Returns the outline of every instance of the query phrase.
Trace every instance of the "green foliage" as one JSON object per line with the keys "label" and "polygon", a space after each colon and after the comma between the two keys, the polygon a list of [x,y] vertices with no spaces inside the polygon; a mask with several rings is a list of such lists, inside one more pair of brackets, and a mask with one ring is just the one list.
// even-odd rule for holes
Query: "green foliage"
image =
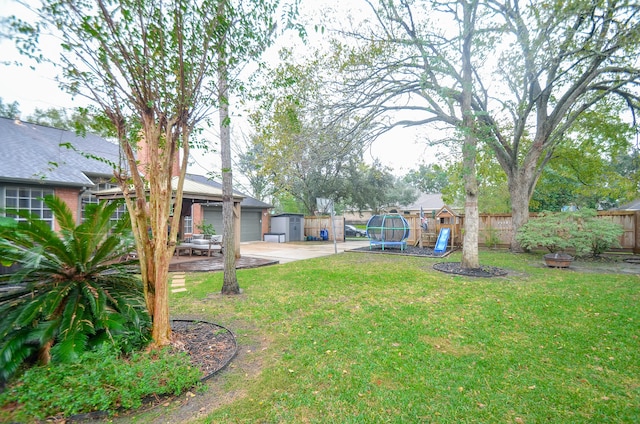
{"label": "green foliage", "polygon": [[624,164],[629,162],[633,132],[632,126],[615,115],[625,115],[622,106],[609,101],[600,103],[582,114],[567,140],[554,149],[554,154],[543,172],[534,192],[530,206],[530,211],[559,211],[565,206],[572,205],[582,208],[609,209],[634,198],[637,194],[637,169],[629,168]]}
{"label": "green foliage", "polygon": [[589,254],[596,256],[611,248],[616,246],[623,231],[620,226],[611,222],[598,218],[595,210],[586,209],[575,212],[545,212],[531,219],[519,229],[516,235],[516,240],[526,249],[535,249],[539,247],[545,248],[552,253],[573,249],[579,255]]}
{"label": "green foliage", "polygon": [[498,230],[494,228],[487,228],[485,231],[485,246],[489,248],[495,248],[501,241],[501,240],[498,234]]}
{"label": "green foliage", "polygon": [[20,107],[18,102],[16,101],[6,104],[3,101],[0,97],[0,117],[3,117],[11,119],[15,119],[16,117],[20,117]]}
{"label": "green foliage", "polygon": [[598,218],[595,210],[587,209],[578,212],[580,229],[574,236],[574,244],[578,254],[588,254],[595,257],[614,247],[619,247],[619,241],[624,232],[621,226],[610,221]]}
{"label": "green foliage", "polygon": [[403,179],[395,177],[388,168],[377,160],[371,165],[360,163],[355,169],[351,169],[346,180],[348,196],[344,199],[348,207],[355,208],[360,211],[365,210],[369,210],[378,213],[385,208],[409,205],[417,199],[418,195],[417,190]]}
{"label": "green foliage", "polygon": [[77,362],[53,364],[48,366],[34,367],[25,372],[0,395],[0,406],[13,405],[13,412],[0,413],[0,419],[22,422],[31,422],[53,416],[67,416],[96,411],[114,411],[121,408],[128,409],[140,407],[147,396],[168,394],[177,395],[196,384],[201,376],[197,368],[190,366],[188,358],[184,353],[172,353],[167,349],[152,353],[135,353],[128,357],[121,357],[116,350],[106,345],[97,351],[83,354]]}
{"label": "green foliage", "polygon": [[[371,15],[354,16],[349,30],[337,31],[334,52],[343,59],[339,104],[344,116],[359,115],[382,123],[385,127],[438,124],[448,129],[460,128],[463,120],[475,117],[474,135],[478,136],[478,149],[490,150],[491,162],[502,168],[501,175],[492,173],[493,181],[482,181],[486,174],[478,161],[480,192],[479,206],[481,211],[499,211],[511,207],[516,227],[525,222],[530,199],[541,174],[562,145],[572,144],[575,148],[595,141],[601,148],[589,149],[588,161],[571,161],[575,178],[600,175],[581,187],[580,197],[590,206],[624,197],[613,193],[629,192],[622,179],[616,179],[604,190],[594,182],[611,181],[601,173],[593,173],[599,161],[590,154],[611,155],[633,127],[619,118],[637,114],[639,97],[636,88],[640,75],[635,55],[640,37],[640,16],[636,3],[572,1],[514,2],[447,2],[378,0],[369,2]],[[449,199],[461,199],[463,177],[470,175],[461,170],[457,190],[450,191]],[[458,109],[469,90],[473,91],[470,111]],[[468,9],[474,8],[473,19],[463,20]],[[441,27],[451,28],[450,34],[443,38]],[[459,147],[465,138],[457,136],[455,142]],[[597,199],[589,198],[588,193],[598,191]],[[452,132],[442,131],[443,137],[450,137]],[[496,61],[485,60],[492,55]]]}
{"label": "green foliage", "polygon": [[260,95],[258,99],[259,109],[251,115],[251,123],[257,135],[250,141],[255,145],[248,150],[255,152],[257,156],[253,163],[260,166],[259,175],[266,177],[273,185],[276,197],[285,191],[303,205],[304,212],[312,214],[316,207],[316,198],[331,198],[337,203],[349,203],[351,198],[357,198],[359,194],[353,188],[358,184],[354,180],[360,177],[362,159],[365,146],[370,139],[372,126],[356,125],[353,119],[337,119],[327,102],[323,84],[331,71],[326,65],[327,58],[323,56],[310,58],[305,64],[296,64],[297,58],[289,51],[282,51],[281,56],[283,63],[271,71],[259,89]]}
{"label": "green foliage", "polygon": [[410,170],[404,177],[407,182],[425,193],[442,193],[443,189],[449,184],[449,178],[446,169],[440,165],[436,164],[429,164],[429,165],[422,163],[415,169]]}
{"label": "green foliage", "polygon": [[307,212],[306,206],[302,204],[301,201],[296,198],[287,192],[278,192],[274,199],[274,213],[301,213],[303,214]]}
{"label": "green foliage", "polygon": [[215,235],[216,233],[215,228],[213,224],[209,224],[205,222],[200,223],[195,226],[200,230],[202,234],[209,235]]}
{"label": "green foliage", "polygon": [[44,364],[49,361],[70,362],[77,360],[84,352],[105,343],[117,344],[124,350],[131,351],[146,343],[150,323],[145,307],[140,279],[132,262],[120,262],[121,258],[133,250],[133,241],[127,216],[115,223],[110,219],[118,206],[117,202],[104,202],[87,208],[86,220],[77,227],[71,211],[63,201],[56,197],[47,197],[43,201],[53,213],[61,229],[59,233],[54,232],[47,223],[24,212],[7,210],[7,214],[19,216],[21,220],[15,228],[0,225],[0,256],[5,262],[18,263],[20,267],[16,273],[0,276],[0,285],[18,290],[17,298],[0,303],[0,375],[0,380],[8,379],[24,362],[37,356]]}
{"label": "green foliage", "polygon": [[531,250],[539,247],[546,248],[550,253],[560,252],[574,247],[571,236],[578,231],[577,223],[571,216],[570,212],[555,213],[543,212],[534,218],[530,218],[528,222],[520,227],[516,235],[516,239],[523,248]]}
{"label": "green foliage", "polygon": [[49,108],[45,110],[36,108],[34,112],[26,118],[26,121],[38,124],[66,130],[73,131],[78,134],[83,135],[90,132],[101,136],[107,138],[116,136],[115,131],[111,122],[95,108],[83,108],[79,107],[70,111],[64,108]]}
{"label": "green foliage", "polygon": [[243,177],[248,181],[248,185],[245,190],[253,197],[259,200],[264,201],[269,194],[273,191],[273,185],[269,177],[263,172],[261,172],[262,164],[260,157],[263,157],[262,152],[262,145],[256,141],[256,136],[254,135],[237,154],[237,160],[235,164],[236,168]]}

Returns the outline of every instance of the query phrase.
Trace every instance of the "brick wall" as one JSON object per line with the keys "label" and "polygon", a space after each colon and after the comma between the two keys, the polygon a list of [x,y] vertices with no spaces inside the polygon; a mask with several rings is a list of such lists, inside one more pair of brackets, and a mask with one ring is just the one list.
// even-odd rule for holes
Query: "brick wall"
{"label": "brick wall", "polygon": [[[80,190],[77,188],[56,188],[54,191],[55,195],[64,201],[68,206],[71,210],[74,219],[76,223],[80,223],[79,216],[80,211],[79,198]],[[60,228],[56,220],[54,223],[54,230],[59,232]]]}
{"label": "brick wall", "polygon": [[197,203],[194,203],[193,206],[192,211],[193,229],[194,233],[199,233],[201,232],[198,228],[197,226],[202,224],[204,219],[204,212],[201,204]]}

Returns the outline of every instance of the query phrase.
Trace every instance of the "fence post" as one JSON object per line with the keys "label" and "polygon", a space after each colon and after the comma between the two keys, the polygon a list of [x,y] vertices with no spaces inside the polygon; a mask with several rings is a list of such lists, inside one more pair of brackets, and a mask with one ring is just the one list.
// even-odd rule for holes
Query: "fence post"
{"label": "fence post", "polygon": [[634,240],[633,253],[635,254],[639,254],[640,252],[640,209],[639,211],[635,211],[634,216],[634,225],[635,229],[634,234]]}

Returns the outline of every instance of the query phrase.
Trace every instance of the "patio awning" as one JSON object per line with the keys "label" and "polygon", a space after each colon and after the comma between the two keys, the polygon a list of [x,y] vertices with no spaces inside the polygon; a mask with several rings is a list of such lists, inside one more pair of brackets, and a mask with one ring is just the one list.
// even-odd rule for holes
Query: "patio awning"
{"label": "patio awning", "polygon": [[[197,202],[207,202],[211,201],[218,202],[222,202],[223,198],[223,194],[220,188],[197,182],[185,178],[183,189],[183,199],[191,199]],[[100,199],[118,199],[123,197],[120,187],[100,191],[92,193]],[[176,191],[179,177],[172,177],[172,189]],[[236,194],[233,197],[234,202],[240,202],[246,197]],[[135,191],[132,185],[131,189],[131,193],[135,195]]]}

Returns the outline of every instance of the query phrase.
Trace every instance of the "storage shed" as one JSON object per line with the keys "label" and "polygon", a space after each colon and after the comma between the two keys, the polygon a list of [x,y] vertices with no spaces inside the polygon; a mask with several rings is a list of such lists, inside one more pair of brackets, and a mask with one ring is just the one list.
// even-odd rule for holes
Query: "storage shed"
{"label": "storage shed", "polygon": [[302,214],[284,213],[286,214],[273,215],[271,218],[271,225],[270,234],[285,234],[285,242],[296,241],[304,241],[304,215]]}

